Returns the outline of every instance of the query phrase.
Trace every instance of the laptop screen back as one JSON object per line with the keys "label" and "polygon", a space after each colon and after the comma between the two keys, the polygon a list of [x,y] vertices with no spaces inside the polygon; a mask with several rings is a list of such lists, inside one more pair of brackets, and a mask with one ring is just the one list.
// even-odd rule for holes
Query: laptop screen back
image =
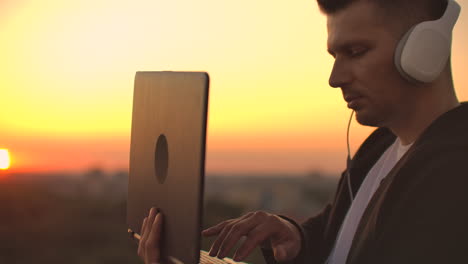
{"label": "laptop screen back", "polygon": [[135,79],[131,136],[130,161],[127,208],[127,223],[132,230],[139,234],[143,220],[152,206],[160,208],[164,216],[164,227],[162,256],[177,260],[186,264],[195,263],[199,261],[202,206],[203,202],[203,184],[205,165],[205,151],[209,78],[206,73],[198,72],[137,72]]}

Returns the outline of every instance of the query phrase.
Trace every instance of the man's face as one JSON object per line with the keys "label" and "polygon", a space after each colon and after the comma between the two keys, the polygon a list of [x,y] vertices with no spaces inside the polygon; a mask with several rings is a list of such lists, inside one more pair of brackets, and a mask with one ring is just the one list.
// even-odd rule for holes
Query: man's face
{"label": "man's face", "polygon": [[327,24],[328,32],[328,51],[336,59],[329,80],[330,86],[341,88],[343,95],[348,107],[355,110],[358,122],[364,125],[386,127],[390,126],[397,120],[401,119],[412,104],[414,87],[402,78],[394,65],[394,51],[398,41],[395,33],[391,30],[391,26],[385,24],[385,20],[379,17],[378,8],[368,1],[361,0],[334,14],[328,16]]}

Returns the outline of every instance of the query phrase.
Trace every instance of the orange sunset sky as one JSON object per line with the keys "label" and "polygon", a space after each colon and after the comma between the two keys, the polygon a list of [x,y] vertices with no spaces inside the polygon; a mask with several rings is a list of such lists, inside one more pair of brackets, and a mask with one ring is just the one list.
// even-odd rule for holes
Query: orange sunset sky
{"label": "orange sunset sky", "polygon": [[[0,148],[10,149],[11,157],[11,171],[50,172],[83,170],[98,166],[108,170],[128,169],[134,72],[165,70],[208,71],[211,77],[211,87],[207,155],[207,171],[225,173],[254,172],[279,172],[304,173],[314,170],[336,173],[344,169],[346,152],[346,127],[350,112],[343,100],[340,90],[329,88],[328,77],[334,60],[326,51],[326,19],[319,11],[315,0],[280,1],[276,0],[172,0],[168,1],[156,0],[92,0],[69,1],[65,0],[1,0],[0,5]],[[463,9],[454,32],[452,64],[459,100],[468,99],[467,51],[468,39],[468,16],[463,8],[468,4],[468,0],[458,0]],[[371,130],[360,126],[354,121],[351,131],[351,144],[353,152]]]}

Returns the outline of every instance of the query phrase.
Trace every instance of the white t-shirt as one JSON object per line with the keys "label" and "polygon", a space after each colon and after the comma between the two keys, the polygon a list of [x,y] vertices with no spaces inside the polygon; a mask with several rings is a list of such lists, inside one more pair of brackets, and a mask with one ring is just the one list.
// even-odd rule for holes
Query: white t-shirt
{"label": "white t-shirt", "polygon": [[370,200],[382,181],[399,160],[406,152],[412,144],[402,145],[398,137],[393,144],[388,148],[371,169],[362,183],[346,215],[336,240],[335,245],[326,263],[331,264],[345,264],[357,227],[366,208]]}

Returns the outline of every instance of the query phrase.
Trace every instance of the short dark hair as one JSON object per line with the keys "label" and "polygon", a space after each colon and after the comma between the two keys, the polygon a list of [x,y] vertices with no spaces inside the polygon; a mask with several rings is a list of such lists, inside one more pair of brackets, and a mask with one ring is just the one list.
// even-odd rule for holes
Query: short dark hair
{"label": "short dark hair", "polygon": [[382,10],[382,14],[393,19],[394,18],[398,18],[394,21],[404,22],[406,27],[428,20],[435,20],[441,17],[445,11],[448,1],[446,0],[317,0],[320,10],[327,15],[331,15],[336,13],[354,3],[360,1],[367,1],[374,4]]}

